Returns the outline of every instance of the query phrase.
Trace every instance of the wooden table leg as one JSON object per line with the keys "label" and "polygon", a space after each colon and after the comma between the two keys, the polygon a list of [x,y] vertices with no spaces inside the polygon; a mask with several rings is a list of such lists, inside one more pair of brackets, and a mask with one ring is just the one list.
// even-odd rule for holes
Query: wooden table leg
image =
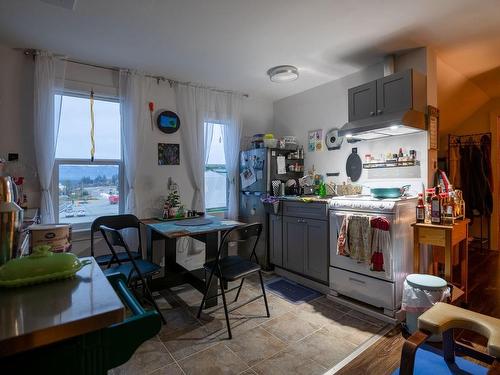
{"label": "wooden table leg", "polygon": [[413,269],[414,273],[419,273],[420,267],[420,250],[419,235],[419,231],[417,227],[414,227],[414,236],[413,243],[414,241],[413,258]]}
{"label": "wooden table leg", "polygon": [[165,260],[165,271],[169,269],[173,269],[176,263],[176,260],[177,242],[176,238],[164,238],[165,242],[164,254]]}
{"label": "wooden table leg", "polygon": [[468,301],[468,227],[466,224],[465,235],[466,233],[465,239],[466,240],[462,241],[463,245],[463,251],[464,253],[461,258],[461,283],[465,293],[465,302],[467,305]]}
{"label": "wooden table leg", "polygon": [[[205,245],[205,261],[208,262],[216,259],[219,245],[219,237],[218,232],[212,232],[206,234]],[[205,303],[205,308],[213,307],[217,305],[217,299],[215,297],[218,293],[218,281],[216,277],[214,277],[211,282],[210,285],[206,285],[207,291],[207,300]],[[214,298],[209,298],[213,296]]]}
{"label": "wooden table leg", "polygon": [[444,258],[444,263],[445,261],[444,268],[444,272],[445,280],[449,282],[453,281],[452,280],[452,253],[453,249],[451,235],[451,231],[446,231],[445,251]]}
{"label": "wooden table leg", "polygon": [[154,233],[153,229],[150,228],[149,225],[146,225],[146,256],[147,260],[151,262],[152,261],[153,247],[153,239]]}

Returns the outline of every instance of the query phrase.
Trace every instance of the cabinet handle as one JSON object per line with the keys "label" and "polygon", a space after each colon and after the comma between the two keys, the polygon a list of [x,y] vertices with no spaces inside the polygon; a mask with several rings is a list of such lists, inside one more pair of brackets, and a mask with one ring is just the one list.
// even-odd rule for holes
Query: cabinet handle
{"label": "cabinet handle", "polygon": [[378,109],[377,112],[377,114],[380,114],[384,112],[380,109]]}
{"label": "cabinet handle", "polygon": [[301,218],[297,219],[297,222],[299,223],[303,223],[307,222],[303,219],[299,219]]}
{"label": "cabinet handle", "polygon": [[366,284],[366,282],[361,280],[350,277],[349,276],[349,280],[354,282],[362,284]]}
{"label": "cabinet handle", "polygon": [[376,112],[372,111],[370,112],[370,116],[372,116],[376,114],[374,113]]}

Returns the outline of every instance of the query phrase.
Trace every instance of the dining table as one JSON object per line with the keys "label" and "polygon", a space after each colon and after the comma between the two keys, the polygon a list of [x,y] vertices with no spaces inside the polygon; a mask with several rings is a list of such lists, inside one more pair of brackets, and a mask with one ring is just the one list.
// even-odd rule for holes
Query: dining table
{"label": "dining table", "polygon": [[216,306],[217,302],[218,287],[215,279],[207,286],[206,274],[203,268],[192,270],[188,270],[176,260],[177,250],[177,239],[184,237],[190,237],[202,242],[205,244],[205,263],[214,260],[217,256],[220,242],[223,234],[233,229],[245,224],[238,221],[225,219],[220,217],[208,215],[198,217],[173,220],[147,219],[142,221],[146,228],[147,241],[146,245],[147,259],[152,262],[154,249],[153,243],[157,241],[164,241],[164,275],[163,279],[152,279],[152,290],[157,291],[173,285],[164,281],[170,276],[174,275],[181,276],[177,283],[188,283],[198,290],[202,293],[207,292],[207,301],[205,304],[205,308]]}

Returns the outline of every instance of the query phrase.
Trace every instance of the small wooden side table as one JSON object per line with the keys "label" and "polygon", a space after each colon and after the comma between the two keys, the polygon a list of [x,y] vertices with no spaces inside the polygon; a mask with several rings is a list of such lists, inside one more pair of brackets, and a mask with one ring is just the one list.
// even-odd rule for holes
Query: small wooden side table
{"label": "small wooden side table", "polygon": [[430,245],[444,248],[444,266],[445,280],[453,284],[453,273],[452,256],[456,245],[458,245],[460,269],[461,269],[460,278],[460,288],[464,293],[464,297],[465,303],[468,303],[468,285],[467,281],[468,277],[468,229],[469,219],[457,220],[454,225],[438,225],[422,223],[416,223],[412,224],[414,231],[414,245],[413,268],[415,273],[419,273],[420,269],[420,245]]}

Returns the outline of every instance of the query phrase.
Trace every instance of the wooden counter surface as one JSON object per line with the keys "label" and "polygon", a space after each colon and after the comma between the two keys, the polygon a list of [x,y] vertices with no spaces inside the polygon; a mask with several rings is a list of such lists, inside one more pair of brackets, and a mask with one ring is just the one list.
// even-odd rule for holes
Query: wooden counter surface
{"label": "wooden counter surface", "polygon": [[120,299],[93,258],[92,263],[84,267],[77,273],[75,278],[18,288],[0,288],[0,357],[14,354],[101,329],[124,320],[125,316],[125,308]]}

